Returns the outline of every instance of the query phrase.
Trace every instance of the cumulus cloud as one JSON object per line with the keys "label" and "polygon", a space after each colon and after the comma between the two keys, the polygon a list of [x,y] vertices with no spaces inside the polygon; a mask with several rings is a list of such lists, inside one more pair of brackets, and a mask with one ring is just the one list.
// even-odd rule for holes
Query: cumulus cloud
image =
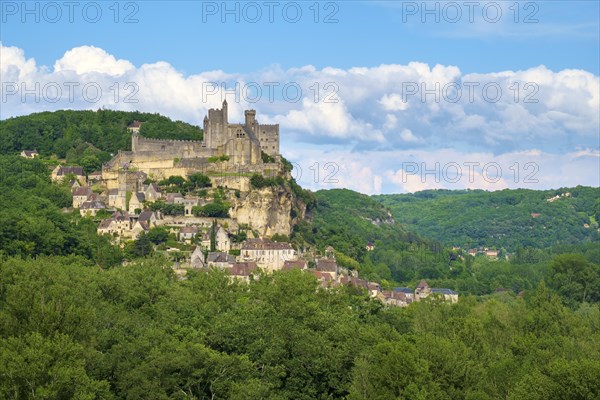
{"label": "cumulus cloud", "polygon": [[[224,99],[228,99],[231,121],[243,121],[243,109],[256,108],[260,123],[279,123],[283,133],[283,152],[297,153],[310,148],[312,153],[298,155],[297,160],[322,160],[325,155],[334,158],[339,167],[337,183],[302,182],[314,188],[331,186],[352,188],[367,193],[382,191],[410,191],[432,187],[445,187],[443,183],[403,176],[397,160],[432,163],[477,158],[502,161],[504,168],[534,158],[540,167],[540,185],[585,183],[598,185],[598,143],[600,127],[600,78],[584,70],[551,71],[543,65],[520,71],[503,71],[481,74],[463,74],[458,67],[411,62],[405,65],[385,65],[344,69],[329,67],[319,69],[311,65],[287,69],[276,66],[245,74],[218,70],[186,75],[164,60],[137,66],[93,46],[77,47],[67,51],[52,67],[40,66],[20,48],[0,45],[1,119],[46,110],[107,108],[156,112],[199,125],[209,108],[219,107]],[[504,176],[492,184],[484,179],[453,187],[501,188],[517,184]],[[585,172],[577,172],[574,166],[582,167]]]}

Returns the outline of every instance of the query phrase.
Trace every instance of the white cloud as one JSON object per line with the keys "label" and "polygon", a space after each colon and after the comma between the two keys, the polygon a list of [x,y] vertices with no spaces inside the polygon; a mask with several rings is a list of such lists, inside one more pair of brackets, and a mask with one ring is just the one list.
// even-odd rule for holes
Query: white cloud
{"label": "white cloud", "polygon": [[69,70],[73,70],[79,75],[92,72],[111,75],[121,75],[135,68],[133,64],[128,61],[122,59],[118,60],[113,56],[109,54],[104,50],[93,46],[81,46],[68,51],[64,55],[64,56],[55,63],[54,68],[55,72]]}

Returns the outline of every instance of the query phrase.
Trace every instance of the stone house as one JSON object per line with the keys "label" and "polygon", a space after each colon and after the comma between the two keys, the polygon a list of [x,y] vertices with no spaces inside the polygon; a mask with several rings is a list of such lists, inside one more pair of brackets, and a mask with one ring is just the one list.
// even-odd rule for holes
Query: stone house
{"label": "stone house", "polygon": [[265,269],[269,272],[282,269],[286,260],[295,260],[296,256],[295,251],[289,243],[281,242],[274,242],[269,239],[249,239],[244,241],[241,247],[241,258],[245,261],[255,261],[260,267]]}
{"label": "stone house", "polygon": [[418,300],[428,297],[431,293],[431,289],[428,284],[425,280],[421,280],[417,286],[415,290],[415,299]]}
{"label": "stone house", "polygon": [[140,192],[135,192],[137,193],[132,193],[131,198],[129,202],[129,206],[128,211],[133,214],[134,214],[136,209],[143,210],[144,208],[145,196],[144,194]]}
{"label": "stone house", "polygon": [[191,241],[198,233],[198,227],[196,226],[185,226],[180,229],[179,234],[179,240],[182,241]]}
{"label": "stone house", "polygon": [[104,210],[107,208],[106,207],[105,203],[99,200],[90,200],[92,201],[87,201],[81,204],[79,208],[80,214],[82,216],[96,216],[96,215],[100,210]]}
{"label": "stone house", "polygon": [[89,197],[93,194],[93,191],[88,187],[76,187],[76,188],[72,190],[72,207],[75,208],[80,208],[83,203],[87,201]]}
{"label": "stone house", "polygon": [[204,253],[201,246],[196,246],[195,250],[192,253],[190,257],[190,263],[192,268],[200,269],[201,268],[206,268],[207,266],[206,262],[205,261]]}
{"label": "stone house", "polygon": [[254,276],[258,271],[258,265],[254,262],[236,262],[228,270],[229,275],[231,280],[235,280],[242,281],[248,283],[252,280]]}
{"label": "stone house", "polygon": [[284,262],[283,269],[286,270],[296,269],[305,270],[307,269],[307,262],[304,260],[287,260],[285,261]]}
{"label": "stone house", "polygon": [[151,183],[147,185],[143,185],[142,190],[145,196],[146,200],[146,201],[153,202],[158,200],[162,198],[162,192],[156,183]]}
{"label": "stone house", "polygon": [[85,185],[87,181],[83,168],[79,166],[65,166],[59,165],[51,172],[51,179],[56,182],[61,181],[68,176],[74,176],[78,181],[81,185]]}
{"label": "stone house", "polygon": [[232,268],[231,267],[236,261],[234,256],[226,253],[220,252],[209,252],[207,258],[206,263],[209,268],[214,267],[222,269]]}
{"label": "stone house", "polygon": [[324,258],[316,260],[316,270],[321,272],[330,274],[334,280],[337,279],[339,270],[336,261],[332,259]]}
{"label": "stone house", "polygon": [[40,155],[39,154],[36,150],[23,150],[20,154],[21,156],[25,158],[32,159]]}

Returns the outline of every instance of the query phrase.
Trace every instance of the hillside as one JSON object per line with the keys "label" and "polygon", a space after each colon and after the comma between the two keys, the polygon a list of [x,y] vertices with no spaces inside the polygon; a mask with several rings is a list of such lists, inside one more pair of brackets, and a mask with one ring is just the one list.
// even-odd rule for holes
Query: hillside
{"label": "hillside", "polygon": [[99,168],[102,162],[106,162],[119,150],[129,150],[131,141],[131,134],[126,127],[135,120],[143,121],[139,135],[152,138],[202,140],[202,130],[198,127],[179,121],[174,121],[158,114],[106,110],[86,111],[62,110],[53,112],[45,112],[7,119],[0,122],[0,154],[16,154],[23,150],[36,150],[43,156],[55,155],[69,163],[82,165],[88,173]]}
{"label": "hillside", "polygon": [[483,246],[501,248],[514,251],[519,247],[529,247],[544,248],[561,244],[571,244],[599,240],[597,220],[600,220],[600,188],[579,187],[540,191],[522,189],[491,192],[479,190],[456,191],[440,190],[429,190],[412,194],[380,195],[372,197],[391,210],[395,219],[417,233],[450,245],[468,248]]}
{"label": "hillside", "polygon": [[[440,243],[423,238],[408,230],[394,219],[389,211],[371,197],[345,189],[315,191],[317,205],[313,212],[312,224],[307,221],[301,222],[295,229],[295,239],[301,238],[323,251],[327,245],[336,249],[338,262],[343,265],[355,269],[359,269],[364,276],[376,280],[410,281],[419,277],[435,277],[443,275],[448,269],[450,255],[444,251]],[[366,250],[368,242],[374,246],[371,251]]]}

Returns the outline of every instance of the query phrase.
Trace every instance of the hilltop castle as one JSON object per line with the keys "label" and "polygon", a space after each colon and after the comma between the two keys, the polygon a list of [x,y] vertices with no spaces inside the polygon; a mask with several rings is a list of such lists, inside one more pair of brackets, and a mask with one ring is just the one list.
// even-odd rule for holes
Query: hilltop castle
{"label": "hilltop castle", "polygon": [[261,125],[256,119],[256,110],[245,110],[245,123],[229,124],[228,119],[228,106],[225,100],[221,109],[210,109],[203,122],[204,134],[204,141],[189,141],[150,139],[140,137],[137,131],[132,131],[132,155],[143,156],[152,153],[153,157],[185,159],[220,156],[227,156],[234,164],[241,165],[255,164],[262,162],[261,151],[275,158],[279,154],[279,125]]}
{"label": "hilltop castle", "polygon": [[[170,140],[145,138],[139,135],[139,125],[129,129],[132,133],[131,151],[121,151],[110,161],[103,166],[102,178],[110,189],[119,187],[119,173],[126,171],[140,171],[157,179],[165,178],[173,175],[186,176],[194,172],[215,171],[215,158],[222,162],[218,166],[218,172],[257,173],[280,171],[279,132],[279,125],[266,125],[258,123],[255,110],[245,110],[245,123],[228,123],[228,103],[224,101],[221,109],[209,109],[203,121],[204,137],[202,141],[186,140]],[[264,163],[265,155],[276,162]]]}

